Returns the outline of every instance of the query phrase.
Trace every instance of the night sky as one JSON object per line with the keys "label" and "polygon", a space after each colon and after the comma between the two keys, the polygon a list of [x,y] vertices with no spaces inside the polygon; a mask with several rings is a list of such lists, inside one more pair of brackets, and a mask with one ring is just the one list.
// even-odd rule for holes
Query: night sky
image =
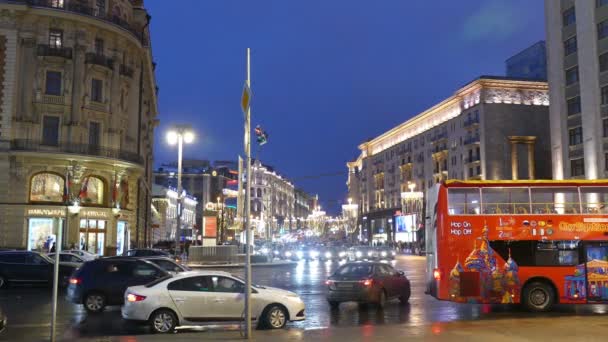
{"label": "night sky", "polygon": [[[160,91],[159,96],[160,125],[156,131],[155,165],[176,160],[176,150],[165,143],[165,132],[172,123],[191,123],[197,134],[196,145],[185,146],[185,158],[217,160],[235,159],[242,150],[243,116],[240,107],[240,98],[246,74],[246,47],[252,47],[252,127],[259,123],[269,134],[269,143],[262,147],[259,157],[311,194],[319,194],[323,208],[335,214],[347,195],[345,162],[357,158],[359,143],[382,133],[451,95],[458,88],[482,74],[503,75],[505,59],[545,37],[543,0],[426,1],[419,0],[146,0],[145,4],[151,14],[152,42]],[[323,178],[318,175],[343,173]]]}

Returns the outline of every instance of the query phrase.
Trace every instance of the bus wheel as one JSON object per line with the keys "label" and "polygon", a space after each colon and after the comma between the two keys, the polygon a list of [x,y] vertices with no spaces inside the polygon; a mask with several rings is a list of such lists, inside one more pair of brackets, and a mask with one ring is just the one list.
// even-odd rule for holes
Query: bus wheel
{"label": "bus wheel", "polygon": [[554,303],[555,294],[553,288],[548,283],[544,282],[540,282],[536,281],[526,285],[523,291],[522,299],[522,303],[527,310],[535,312],[540,312],[549,311],[552,307]]}

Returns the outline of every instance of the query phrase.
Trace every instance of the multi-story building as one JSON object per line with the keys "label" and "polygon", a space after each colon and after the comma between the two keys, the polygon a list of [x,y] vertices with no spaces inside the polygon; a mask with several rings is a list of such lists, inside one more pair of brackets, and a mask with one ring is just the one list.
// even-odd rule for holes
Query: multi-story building
{"label": "multi-story building", "polygon": [[302,189],[296,188],[294,191],[294,214],[296,222],[294,227],[293,225],[289,228],[302,229],[306,228],[306,220],[313,210],[312,204],[312,199],[313,197]]}
{"label": "multi-story building", "polygon": [[551,161],[549,157],[548,92],[547,82],[498,77],[482,76],[456,91],[454,95],[381,135],[358,146],[362,154],[354,161],[347,163],[349,196],[358,207],[361,225],[368,239],[392,240],[395,232],[394,217],[400,213],[402,206],[402,193],[412,190],[424,192],[433,185],[446,179],[506,179],[551,178]]}
{"label": "multi-story building", "polygon": [[34,0],[1,0],[0,6],[0,152],[0,247],[45,249],[61,226],[62,245],[83,248],[98,254],[114,254],[128,248],[129,240],[142,247],[149,241],[150,189],[153,136],[157,113],[157,91],[149,32],[150,18],[141,0],[66,0],[56,1]]}
{"label": "multi-story building", "polygon": [[508,77],[525,78],[539,80],[547,80],[547,69],[546,46],[545,41],[539,41],[507,59],[505,63],[506,67],[506,76]]}
{"label": "multi-story building", "polygon": [[295,193],[293,184],[274,171],[272,167],[264,165],[257,159],[253,164],[251,169],[252,173],[251,196],[250,207],[253,218],[253,222],[258,228],[257,233],[261,236],[267,238],[280,232],[280,230],[287,231],[295,228],[296,222],[294,214],[295,204]]}
{"label": "multi-story building", "polygon": [[553,164],[553,175],[554,179],[575,178],[597,179],[606,177],[608,168],[608,1],[602,0],[563,0],[559,1],[545,0],[547,50],[548,54],[548,79],[550,87],[550,119],[552,136],[551,149]]}
{"label": "multi-story building", "polygon": [[[182,166],[182,188],[197,199],[198,202],[196,212],[197,216],[196,221],[196,227],[202,227],[203,211],[210,204],[216,204],[219,199],[222,203],[226,203],[226,199],[224,195],[224,189],[229,188],[231,183],[238,182],[238,171],[230,168],[236,166],[230,162],[216,162],[212,164],[206,160],[184,160]],[[164,164],[154,171],[154,184],[169,187],[173,187],[177,188],[177,166],[175,163]]]}
{"label": "multi-story building", "polygon": [[[177,224],[177,202],[178,194],[176,188],[169,188],[154,184],[152,186],[152,196],[153,215],[155,223],[153,226],[152,241],[154,243],[161,241],[174,241]],[[183,191],[182,197],[183,201],[180,235],[186,240],[192,240],[195,236],[196,213],[197,203],[196,199]]]}

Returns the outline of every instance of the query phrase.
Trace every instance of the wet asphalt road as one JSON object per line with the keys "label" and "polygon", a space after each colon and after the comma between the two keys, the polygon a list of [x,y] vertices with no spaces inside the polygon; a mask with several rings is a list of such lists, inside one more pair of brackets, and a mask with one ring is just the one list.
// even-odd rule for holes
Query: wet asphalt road
{"label": "wet asphalt road", "polygon": [[[289,332],[299,334],[313,330],[334,329],[338,331],[356,327],[362,331],[378,332],[384,327],[389,329],[396,327],[412,330],[438,326],[445,323],[457,322],[466,324],[467,321],[525,319],[529,320],[565,317],[597,316],[608,311],[608,307],[599,305],[559,306],[555,312],[540,315],[524,312],[516,306],[469,305],[438,301],[424,294],[424,258],[412,256],[398,256],[397,260],[390,262],[397,270],[404,270],[412,285],[412,294],[409,305],[401,306],[398,301],[390,302],[383,311],[371,306],[362,309],[354,303],[343,303],[338,310],[330,310],[325,299],[324,279],[340,265],[336,262],[299,262],[296,266],[270,267],[255,267],[253,273],[254,283],[287,289],[298,293],[306,304],[307,320],[289,324]],[[50,328],[51,289],[19,287],[0,291],[0,305],[10,319],[6,331],[0,334],[0,340],[13,341],[37,341],[48,340]],[[153,339],[146,328],[126,323],[120,318],[120,307],[109,308],[106,312],[96,315],[87,315],[83,308],[69,303],[62,297],[58,315],[58,338],[66,340],[81,339],[131,341]],[[171,337],[214,339],[216,333],[229,330],[233,339],[238,337],[238,324],[219,327],[210,327],[202,331],[184,330]],[[226,269],[234,274],[242,276],[243,272],[239,269]]]}

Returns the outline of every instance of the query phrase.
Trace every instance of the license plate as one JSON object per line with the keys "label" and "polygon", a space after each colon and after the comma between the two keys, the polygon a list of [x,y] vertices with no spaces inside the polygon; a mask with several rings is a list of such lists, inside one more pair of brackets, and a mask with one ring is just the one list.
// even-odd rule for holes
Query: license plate
{"label": "license plate", "polygon": [[346,283],[338,283],[337,286],[337,288],[344,289],[348,289],[352,288],[352,284]]}

